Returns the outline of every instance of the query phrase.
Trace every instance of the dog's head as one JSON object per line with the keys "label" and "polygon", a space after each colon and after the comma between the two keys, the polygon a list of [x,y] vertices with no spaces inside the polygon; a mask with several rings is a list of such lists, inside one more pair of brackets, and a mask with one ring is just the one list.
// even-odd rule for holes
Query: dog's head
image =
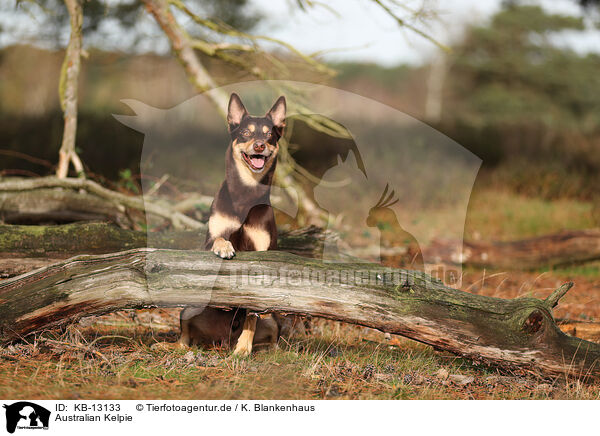
{"label": "dog's head", "polygon": [[249,115],[238,95],[233,93],[230,98],[227,119],[231,136],[233,157],[239,170],[247,169],[254,178],[263,176],[273,165],[279,150],[278,141],[282,134],[285,125],[286,103],[284,96],[280,96],[264,117],[254,117]]}

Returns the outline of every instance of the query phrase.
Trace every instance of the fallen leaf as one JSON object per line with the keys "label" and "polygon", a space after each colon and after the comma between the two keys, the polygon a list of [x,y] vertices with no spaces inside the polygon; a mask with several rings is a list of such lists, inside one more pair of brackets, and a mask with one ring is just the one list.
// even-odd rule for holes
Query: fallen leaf
{"label": "fallen leaf", "polygon": [[449,377],[449,373],[446,369],[442,368],[436,372],[436,376],[441,379],[444,380],[445,380]]}
{"label": "fallen leaf", "polygon": [[195,359],[195,355],[194,355],[193,351],[188,351],[183,357],[183,361],[189,364],[193,363]]}
{"label": "fallen leaf", "polygon": [[475,381],[474,376],[454,375],[454,374],[449,376],[450,381],[451,381],[455,384],[460,386],[464,386],[469,384]]}

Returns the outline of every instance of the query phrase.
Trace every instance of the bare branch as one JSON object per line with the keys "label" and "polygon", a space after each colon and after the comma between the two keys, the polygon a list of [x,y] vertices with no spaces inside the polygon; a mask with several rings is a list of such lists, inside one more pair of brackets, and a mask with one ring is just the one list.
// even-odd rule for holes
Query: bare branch
{"label": "bare branch", "polygon": [[[315,70],[328,75],[334,75],[335,71],[311,57],[303,53],[292,45],[279,39],[262,35],[251,35],[233,28],[224,23],[202,18],[196,14],[180,0],[168,0],[168,2],[186,14],[196,23],[214,32],[224,35],[232,37],[242,38],[253,42],[262,41],[270,42],[279,45],[300,58],[305,62],[315,68]],[[255,52],[259,51],[258,47],[255,47]]]}
{"label": "bare branch", "polygon": [[212,77],[198,59],[194,51],[194,44],[190,38],[177,22],[171,11],[167,0],[142,0],[146,6],[147,10],[154,18],[171,42],[171,46],[177,58],[183,66],[191,82],[198,91],[203,92],[211,90],[215,90],[215,92],[208,94],[213,100],[217,109],[224,117],[228,99],[224,93],[217,90],[218,86],[214,81]]}
{"label": "bare branch", "polygon": [[545,299],[545,303],[546,303],[552,308],[557,306],[560,299],[574,286],[574,282],[569,282],[562,285],[557,289],[549,296]]}
{"label": "bare branch", "polygon": [[414,32],[420,36],[431,42],[441,49],[447,52],[450,48],[438,41],[428,34],[409,23],[404,19],[398,16],[391,8],[384,4],[382,0],[372,0],[378,5],[392,18],[402,27],[404,27]]}

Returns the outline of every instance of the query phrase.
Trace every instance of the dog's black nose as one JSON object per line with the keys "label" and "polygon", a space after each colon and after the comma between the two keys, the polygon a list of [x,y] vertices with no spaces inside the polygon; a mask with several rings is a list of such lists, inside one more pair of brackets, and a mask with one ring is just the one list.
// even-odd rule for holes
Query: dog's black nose
{"label": "dog's black nose", "polygon": [[256,141],[258,142],[255,142],[253,147],[256,152],[260,153],[260,152],[264,151],[265,147],[265,143],[260,141]]}

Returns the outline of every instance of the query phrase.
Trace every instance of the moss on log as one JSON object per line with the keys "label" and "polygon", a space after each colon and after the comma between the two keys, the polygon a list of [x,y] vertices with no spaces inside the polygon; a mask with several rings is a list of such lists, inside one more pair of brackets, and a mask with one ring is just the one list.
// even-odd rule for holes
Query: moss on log
{"label": "moss on log", "polygon": [[[47,257],[61,258],[70,257],[76,254],[101,254],[146,247],[190,250],[203,248],[205,240],[205,233],[204,229],[194,230],[182,230],[151,233],[124,229],[107,223],[94,222],[90,223],[77,223],[53,226],[0,225],[0,273],[2,269],[2,258],[24,258]],[[311,257],[322,252],[326,232],[316,226],[280,233],[278,243],[281,250],[304,256]]]}

